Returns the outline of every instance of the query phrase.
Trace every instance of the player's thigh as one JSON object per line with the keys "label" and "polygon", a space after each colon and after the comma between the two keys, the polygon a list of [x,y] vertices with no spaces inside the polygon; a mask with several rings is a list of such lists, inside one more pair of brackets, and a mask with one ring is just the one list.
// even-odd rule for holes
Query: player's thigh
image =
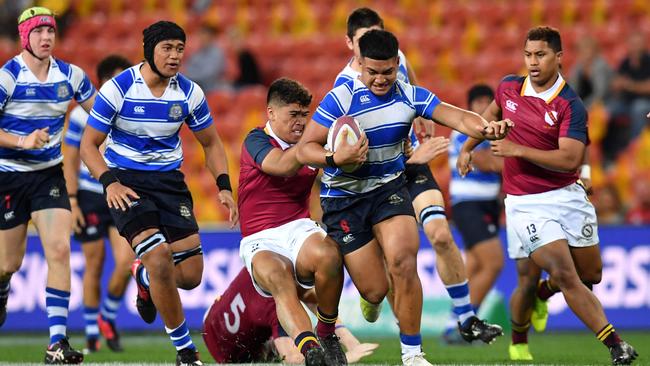
{"label": "player's thigh", "polygon": [[69,262],[70,250],[71,222],[71,214],[70,210],[61,208],[50,208],[32,212],[32,220],[37,229],[44,249],[44,253],[48,261],[52,260]]}
{"label": "player's thigh", "polygon": [[388,290],[388,280],[382,251],[377,240],[373,238],[370,242],[355,251],[345,254],[343,258],[346,269],[355,286],[366,299],[377,302],[382,300]]}
{"label": "player's thigh", "polygon": [[444,200],[438,184],[432,174],[428,165],[424,164],[407,164],[405,171],[406,183],[406,188],[411,197],[416,214],[419,217],[421,211],[425,208],[432,205],[444,207]]}
{"label": "player's thigh", "polygon": [[251,260],[251,272],[254,282],[267,291],[272,292],[277,289],[288,288],[295,288],[295,277],[293,265],[290,259],[285,256],[267,250],[263,250],[256,253]]}
{"label": "player's thigh", "polygon": [[427,190],[422,192],[412,199],[413,205],[416,215],[419,219],[421,211],[427,207],[432,206],[437,206],[444,207],[444,199],[442,193],[438,190]]}
{"label": "player's thigh", "polygon": [[105,255],[105,249],[104,238],[94,240],[81,243],[81,248],[84,256],[85,262],[85,273],[100,276],[102,271]]}
{"label": "player's thigh", "polygon": [[515,261],[517,275],[517,279],[519,287],[522,288],[534,289],[537,285],[541,276],[542,270],[536,263],[532,260],[528,258],[520,258]]}
{"label": "player's thigh", "polygon": [[313,278],[317,268],[323,268],[328,271],[341,271],[342,259],[340,250],[337,243],[323,232],[315,232],[310,234],[304,241],[295,260],[295,270],[298,278],[306,279]]}
{"label": "player's thigh", "polygon": [[184,273],[200,274],[203,270],[203,258],[199,234],[193,234],[189,236],[169,244],[177,269]]}
{"label": "player's thigh", "polygon": [[416,259],[419,246],[419,237],[416,222],[414,217],[406,215],[398,215],[387,219],[374,225],[373,231],[383,252],[389,269],[393,267],[399,268],[405,265],[415,264]]}
{"label": "player's thigh", "polygon": [[501,242],[497,236],[489,239],[481,241],[472,246],[467,251],[467,256],[471,255],[474,259],[480,263],[480,267],[485,268],[493,268],[499,270],[503,267],[504,259],[504,255]]}
{"label": "player's thigh", "polygon": [[599,244],[586,247],[570,247],[570,251],[577,271],[583,281],[595,284],[600,282],[602,275],[602,269],[603,265],[599,247]]}
{"label": "player's thigh", "polygon": [[566,240],[556,240],[539,247],[532,252],[530,257],[538,266],[550,274],[551,277],[560,285],[578,277],[576,269]]}
{"label": "player's thigh", "polygon": [[6,230],[0,230],[0,275],[7,273],[14,273],[18,271],[21,265],[26,249],[27,224],[22,224]]}

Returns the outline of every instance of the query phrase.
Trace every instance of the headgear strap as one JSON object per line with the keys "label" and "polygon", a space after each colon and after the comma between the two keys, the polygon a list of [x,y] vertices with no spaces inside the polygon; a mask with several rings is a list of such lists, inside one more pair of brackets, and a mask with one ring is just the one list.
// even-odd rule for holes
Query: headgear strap
{"label": "headgear strap", "polygon": [[186,39],[186,35],[182,28],[173,22],[165,21],[159,21],[146,28],[143,32],[143,40],[144,56],[152,70],[162,78],[167,78],[160,73],[160,72],[157,68],[154,61],[154,47],[160,42],[166,40],[179,40],[185,43]]}

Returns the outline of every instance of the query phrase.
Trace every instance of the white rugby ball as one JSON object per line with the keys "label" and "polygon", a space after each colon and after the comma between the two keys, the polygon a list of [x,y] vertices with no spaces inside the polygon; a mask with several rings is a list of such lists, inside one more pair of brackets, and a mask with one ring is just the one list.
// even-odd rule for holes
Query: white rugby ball
{"label": "white rugby ball", "polygon": [[[361,136],[362,130],[358,121],[350,116],[342,116],[335,121],[330,127],[328,132],[327,143],[328,148],[334,153],[345,138],[348,144],[352,145],[357,143]],[[340,166],[340,167],[344,172],[352,172],[359,168],[361,164],[353,164]],[[347,130],[347,136],[342,132]]]}

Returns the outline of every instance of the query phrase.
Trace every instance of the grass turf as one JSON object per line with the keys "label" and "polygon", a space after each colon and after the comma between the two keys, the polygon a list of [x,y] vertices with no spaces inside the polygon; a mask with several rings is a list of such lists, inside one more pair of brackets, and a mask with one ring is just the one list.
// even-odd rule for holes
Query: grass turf
{"label": "grass turf", "polygon": [[[530,351],[534,357],[533,364],[574,365],[611,365],[608,351],[589,332],[559,332],[538,334],[530,333]],[[99,352],[86,356],[85,363],[106,363],[116,365],[150,363],[174,363],[175,353],[168,338],[164,335],[147,333],[139,334],[123,334],[122,341],[125,353],[112,353],[104,344]],[[505,335],[492,345],[462,346],[442,346],[436,338],[425,338],[423,349],[428,360],[434,364],[483,365],[525,364],[509,361],[507,351],[509,340]],[[47,339],[46,334],[0,334],[0,364],[13,363],[29,363],[42,364],[44,355],[44,343]],[[363,364],[401,364],[398,337],[394,338],[362,339],[360,341],[380,343],[379,347],[372,356],[362,359]],[[640,365],[650,365],[648,350],[650,343],[650,333],[646,331],[624,331],[620,334],[636,348],[640,355],[635,364]],[[214,363],[197,332],[192,335],[197,343],[204,362]],[[72,336],[71,341],[72,347],[83,348],[83,337],[77,334]]]}

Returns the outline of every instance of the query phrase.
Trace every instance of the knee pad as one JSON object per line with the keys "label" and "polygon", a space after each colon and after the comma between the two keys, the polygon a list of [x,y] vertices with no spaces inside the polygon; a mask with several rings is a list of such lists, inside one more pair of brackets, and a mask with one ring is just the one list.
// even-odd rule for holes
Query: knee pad
{"label": "knee pad", "polygon": [[146,238],[134,247],[133,249],[135,253],[138,258],[142,258],[143,255],[150,251],[154,249],[161,244],[165,243],[166,239],[163,234],[159,230],[153,234]]}
{"label": "knee pad", "polygon": [[446,219],[444,207],[437,205],[431,205],[426,207],[421,211],[419,216],[421,224],[424,225],[430,221],[434,219]]}
{"label": "knee pad", "polygon": [[201,255],[203,254],[202,250],[202,247],[199,243],[199,245],[191,249],[179,252],[176,252],[172,254],[174,265],[177,265],[183,261],[193,256],[197,255]]}

